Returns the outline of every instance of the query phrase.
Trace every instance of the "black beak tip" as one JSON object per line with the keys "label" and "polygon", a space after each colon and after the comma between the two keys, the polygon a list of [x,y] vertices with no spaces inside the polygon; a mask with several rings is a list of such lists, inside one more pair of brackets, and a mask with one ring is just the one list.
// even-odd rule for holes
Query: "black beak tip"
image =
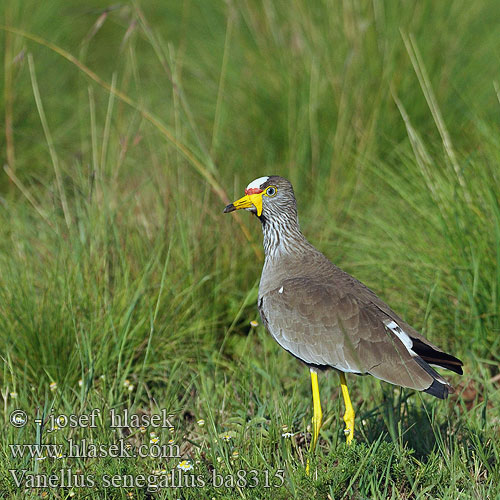
{"label": "black beak tip", "polygon": [[235,210],[234,204],[230,203],[232,204],[227,205],[224,209],[223,213],[229,213]]}

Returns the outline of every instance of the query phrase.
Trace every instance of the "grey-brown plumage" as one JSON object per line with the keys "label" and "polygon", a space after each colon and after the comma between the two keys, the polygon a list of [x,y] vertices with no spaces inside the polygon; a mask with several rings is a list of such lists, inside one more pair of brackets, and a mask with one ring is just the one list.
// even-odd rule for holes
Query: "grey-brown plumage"
{"label": "grey-brown plumage", "polygon": [[257,206],[227,206],[226,213],[240,207],[257,213],[261,221],[264,237],[265,261],[260,282],[258,303],[261,316],[266,328],[277,342],[290,353],[313,368],[334,368],[342,372],[369,374],[390,383],[426,392],[443,399],[454,389],[429,364],[447,368],[461,374],[461,361],[437,348],[405,322],[366,286],[334,265],[308,242],[299,230],[295,197],[291,183],[282,177],[272,176],[254,181],[247,189],[247,194],[261,193],[262,205],[260,214]]}

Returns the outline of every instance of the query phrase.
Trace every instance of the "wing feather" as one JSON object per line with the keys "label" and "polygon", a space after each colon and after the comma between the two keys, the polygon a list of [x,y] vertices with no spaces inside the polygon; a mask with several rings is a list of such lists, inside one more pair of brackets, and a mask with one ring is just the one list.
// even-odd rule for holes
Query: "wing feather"
{"label": "wing feather", "polygon": [[311,278],[299,277],[287,279],[281,282],[279,287],[264,294],[259,301],[259,308],[264,323],[273,337],[281,346],[309,365],[330,366],[345,372],[368,373],[388,382],[420,390],[424,390],[430,387],[434,378],[422,368],[398,337],[386,328],[384,322],[392,318],[380,309],[379,305],[370,300],[370,294],[355,294],[347,287],[337,287]]}

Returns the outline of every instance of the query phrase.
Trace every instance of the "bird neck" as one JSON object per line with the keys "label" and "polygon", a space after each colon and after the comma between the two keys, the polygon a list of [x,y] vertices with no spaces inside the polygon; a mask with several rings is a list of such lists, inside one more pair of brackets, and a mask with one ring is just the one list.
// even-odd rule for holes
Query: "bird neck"
{"label": "bird neck", "polygon": [[293,214],[286,216],[277,216],[267,217],[263,215],[259,217],[262,223],[263,237],[263,243],[266,259],[274,259],[283,256],[289,256],[293,254],[300,253],[310,247],[310,245],[301,232],[297,217]]}

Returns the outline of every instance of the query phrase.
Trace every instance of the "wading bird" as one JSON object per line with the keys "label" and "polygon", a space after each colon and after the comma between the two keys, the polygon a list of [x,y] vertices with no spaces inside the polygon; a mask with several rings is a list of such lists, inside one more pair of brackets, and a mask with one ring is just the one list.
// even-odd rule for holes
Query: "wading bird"
{"label": "wading bird", "polygon": [[346,383],[345,373],[370,374],[386,382],[428,393],[444,400],[454,388],[429,365],[443,367],[462,375],[462,361],[436,347],[403,320],[369,288],[333,264],[305,239],[299,228],[296,201],[291,183],[279,175],[257,178],[246,187],[244,197],[225,207],[224,213],[245,209],[255,214],[261,222],[264,238],[265,259],[259,287],[258,306],[263,323],[278,344],[310,368],[313,402],[313,432],[311,451],[315,449],[322,422],[322,414],[317,375],[318,370],[332,368],[338,371],[345,405],[345,433],[348,444],[353,440],[355,414],[350,399]]}

